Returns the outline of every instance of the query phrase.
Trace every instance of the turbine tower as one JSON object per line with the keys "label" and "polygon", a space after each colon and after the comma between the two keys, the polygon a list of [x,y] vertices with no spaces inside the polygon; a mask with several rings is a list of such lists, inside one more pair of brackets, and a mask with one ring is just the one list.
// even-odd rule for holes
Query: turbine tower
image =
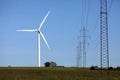
{"label": "turbine tower", "polygon": [[38,34],[38,67],[41,67],[41,62],[40,59],[41,61],[40,48],[40,41],[41,35],[43,39],[48,48],[50,49],[50,48],[47,41],[46,40],[43,34],[40,30],[42,27],[50,12],[50,10],[49,10],[44,18],[41,23],[38,29],[31,29],[27,30],[29,29],[25,30],[16,30],[16,31],[29,32],[37,32]]}

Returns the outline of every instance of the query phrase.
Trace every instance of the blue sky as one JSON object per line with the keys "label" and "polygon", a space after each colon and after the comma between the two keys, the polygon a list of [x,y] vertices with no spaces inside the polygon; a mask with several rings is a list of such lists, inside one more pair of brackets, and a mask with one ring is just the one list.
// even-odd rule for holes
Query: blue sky
{"label": "blue sky", "polygon": [[[58,65],[69,66],[76,66],[76,60],[77,50],[79,31],[83,26],[86,26],[88,31],[87,32],[88,37],[86,42],[90,44],[88,45],[87,46],[87,55],[86,53],[87,61],[87,66],[96,65],[100,66],[99,65],[100,58],[99,53],[100,55],[99,44],[99,33],[100,24],[99,26],[100,21],[99,14],[99,0],[0,0],[0,66],[9,66],[7,65],[16,66],[37,66],[37,57],[37,33],[16,32],[16,30],[23,29],[36,29],[38,28],[40,23],[47,12],[49,10],[51,10],[51,12],[43,26],[41,30],[46,38],[50,46],[51,50],[49,50],[41,38],[41,62],[43,67],[46,61],[53,61],[57,63]],[[120,5],[120,1],[118,0],[109,0],[108,5],[108,9],[109,36],[109,43],[110,65],[112,66],[116,66],[120,65],[120,35],[119,37],[120,31],[120,9],[119,11]]]}

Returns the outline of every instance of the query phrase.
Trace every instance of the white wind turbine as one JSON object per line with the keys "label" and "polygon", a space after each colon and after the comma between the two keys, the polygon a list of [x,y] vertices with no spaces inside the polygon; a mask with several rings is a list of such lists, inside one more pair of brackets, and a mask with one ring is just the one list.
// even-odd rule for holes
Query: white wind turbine
{"label": "white wind turbine", "polygon": [[50,48],[43,34],[40,30],[44,23],[50,12],[49,10],[48,12],[42,21],[38,29],[31,29],[27,30],[29,29],[25,30],[16,30],[16,31],[29,32],[38,32],[38,66],[41,67],[41,62],[40,59],[41,61],[40,57],[41,59],[40,50],[40,35],[41,35],[45,43],[49,49],[50,49]]}

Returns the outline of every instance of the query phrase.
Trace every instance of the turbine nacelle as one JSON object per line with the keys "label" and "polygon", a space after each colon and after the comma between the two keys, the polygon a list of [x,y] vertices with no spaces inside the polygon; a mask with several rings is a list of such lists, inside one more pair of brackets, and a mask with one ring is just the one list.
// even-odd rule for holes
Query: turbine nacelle
{"label": "turbine nacelle", "polygon": [[40,35],[40,30],[38,30],[37,31]]}

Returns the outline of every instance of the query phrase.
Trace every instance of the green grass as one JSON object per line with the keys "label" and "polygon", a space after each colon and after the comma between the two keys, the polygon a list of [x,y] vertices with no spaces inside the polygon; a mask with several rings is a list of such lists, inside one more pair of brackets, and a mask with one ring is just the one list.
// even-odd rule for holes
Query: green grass
{"label": "green grass", "polygon": [[82,68],[56,68],[58,67],[54,68],[46,68],[30,67],[0,67],[0,80],[120,80],[120,71],[114,70],[110,70],[108,75],[108,71],[106,71],[106,70],[102,72],[102,75],[100,70],[80,69]]}

